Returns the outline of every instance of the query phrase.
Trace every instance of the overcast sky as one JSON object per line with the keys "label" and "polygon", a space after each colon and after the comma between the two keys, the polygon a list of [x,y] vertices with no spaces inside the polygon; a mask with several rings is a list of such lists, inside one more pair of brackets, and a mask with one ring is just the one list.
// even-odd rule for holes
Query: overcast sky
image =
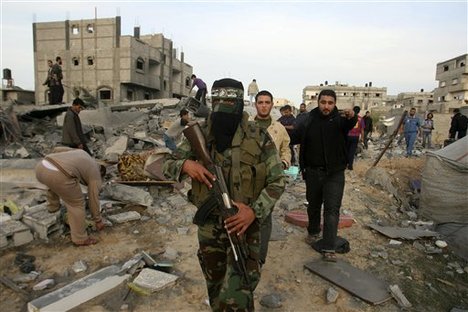
{"label": "overcast sky", "polygon": [[302,89],[308,85],[317,85],[326,81],[330,83],[338,82],[361,86],[372,80],[374,87],[387,87],[387,93],[395,95],[401,92],[418,91],[422,88],[429,91],[436,87],[435,75],[436,63],[467,53],[467,0],[451,1],[216,1],[25,1],[1,0],[1,68],[11,68],[15,85],[28,89],[34,89],[32,23],[94,18],[96,7],[98,18],[121,16],[123,35],[132,35],[135,24],[141,27],[141,34],[161,33],[173,40],[175,48],[185,53],[185,61],[193,66],[195,74],[211,86],[214,80],[226,77],[242,80],[245,90],[250,81],[255,77],[260,88],[270,90],[275,97],[290,99],[297,105],[302,101]]}

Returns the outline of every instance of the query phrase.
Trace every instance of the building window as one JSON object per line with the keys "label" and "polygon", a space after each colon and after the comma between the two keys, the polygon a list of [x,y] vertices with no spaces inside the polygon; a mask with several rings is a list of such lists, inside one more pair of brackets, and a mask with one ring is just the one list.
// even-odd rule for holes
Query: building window
{"label": "building window", "polygon": [[445,72],[449,70],[449,66],[448,65],[444,65],[443,67],[443,71]]}
{"label": "building window", "polygon": [[418,100],[417,101],[418,104],[423,104],[423,100],[420,99]]}
{"label": "building window", "polygon": [[144,94],[144,98],[145,100],[149,100],[150,98],[150,93],[149,92],[145,92]]}
{"label": "building window", "polygon": [[454,78],[452,81],[452,85],[454,85],[458,84],[458,78]]}
{"label": "building window", "polygon": [[104,89],[99,91],[99,99],[104,100],[108,100],[112,99],[112,94],[111,90],[108,90]]}
{"label": "building window", "polygon": [[365,98],[367,95],[368,97],[368,93],[364,93]]}
{"label": "building window", "polygon": [[90,57],[87,57],[87,64],[90,66],[94,65],[94,58],[92,56],[88,56]]}
{"label": "building window", "polygon": [[464,61],[463,63],[462,61],[460,64],[460,67],[464,67],[465,65]]}
{"label": "building window", "polygon": [[78,66],[79,64],[79,58],[77,57],[73,57],[72,60],[72,62],[74,66]]}
{"label": "building window", "polygon": [[344,91],[343,96],[347,96],[347,93],[345,92]]}
{"label": "building window", "polygon": [[190,77],[187,76],[185,79],[185,87],[189,88],[191,85],[191,81]]}
{"label": "building window", "polygon": [[165,64],[166,64],[166,54],[163,54],[162,57],[162,63]]}
{"label": "building window", "polygon": [[166,91],[167,89],[167,82],[165,79],[163,82],[163,90]]}
{"label": "building window", "polygon": [[380,94],[378,93],[375,94],[376,97],[380,97]]}
{"label": "building window", "polygon": [[88,24],[86,30],[87,28],[87,32],[89,33],[93,33],[94,32],[94,28],[93,24]]}
{"label": "building window", "polygon": [[144,71],[144,60],[142,58],[138,58],[136,61],[136,69],[140,71]]}
{"label": "building window", "polygon": [[440,84],[440,86],[441,88],[446,86],[446,82],[445,81],[441,81]]}
{"label": "building window", "polygon": [[77,25],[72,25],[72,34],[74,35],[78,35],[79,33],[79,26]]}

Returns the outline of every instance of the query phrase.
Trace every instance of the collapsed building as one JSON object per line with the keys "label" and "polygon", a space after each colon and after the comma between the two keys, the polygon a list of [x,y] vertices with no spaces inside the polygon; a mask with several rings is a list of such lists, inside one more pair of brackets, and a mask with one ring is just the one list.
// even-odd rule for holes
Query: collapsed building
{"label": "collapsed building", "polygon": [[50,22],[33,23],[33,38],[35,77],[36,104],[41,105],[48,103],[49,92],[48,87],[43,85],[48,71],[47,60],[54,60],[58,56],[62,58],[63,83],[65,91],[64,96],[64,102],[70,102],[78,93],[85,102],[115,104],[126,101],[134,101],[187,96],[189,92],[193,67],[184,61],[184,55],[182,51],[179,57],[172,41],[161,34],[140,35],[140,26],[135,27],[133,36],[129,35],[122,35],[121,16],[113,18],[99,18],[83,20],[70,20]]}

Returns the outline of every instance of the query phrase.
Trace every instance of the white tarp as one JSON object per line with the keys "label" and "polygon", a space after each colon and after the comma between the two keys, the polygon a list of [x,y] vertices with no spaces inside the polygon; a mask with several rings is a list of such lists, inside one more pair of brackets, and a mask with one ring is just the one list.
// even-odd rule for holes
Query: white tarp
{"label": "white tarp", "polygon": [[454,222],[461,223],[468,223],[468,136],[455,142],[440,150],[432,152],[428,152],[426,164],[422,176],[420,207],[422,215],[438,223]]}

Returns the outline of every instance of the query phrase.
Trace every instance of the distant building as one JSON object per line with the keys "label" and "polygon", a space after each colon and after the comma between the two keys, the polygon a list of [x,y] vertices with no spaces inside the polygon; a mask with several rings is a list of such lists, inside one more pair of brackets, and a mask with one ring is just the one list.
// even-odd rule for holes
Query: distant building
{"label": "distant building", "polygon": [[434,102],[431,108],[440,112],[452,112],[454,108],[460,107],[468,104],[468,67],[467,69],[468,54],[465,54],[437,64],[436,69],[436,79],[438,82],[438,86],[434,91]]}
{"label": "distant building", "polygon": [[283,98],[274,98],[274,101],[273,106],[276,107],[281,108],[282,106],[289,105],[294,106],[294,105],[290,100]]}
{"label": "distant building", "polygon": [[29,90],[25,90],[15,85],[11,70],[7,68],[3,68],[3,74],[1,92],[1,105],[6,104],[11,101],[17,104],[34,104],[35,100],[34,91]]}
{"label": "distant building", "polygon": [[373,107],[381,106],[385,105],[385,101],[387,96],[387,89],[384,87],[373,87],[371,82],[367,83],[363,86],[350,86],[337,82],[333,85],[329,85],[327,81],[323,84],[311,86],[306,86],[303,90],[303,101],[307,106],[310,104],[317,105],[318,96],[321,90],[326,89],[330,89],[335,91],[337,96],[337,104],[339,108],[351,107],[356,106],[360,106],[362,110],[367,110]]}
{"label": "distant building", "polygon": [[69,20],[58,22],[33,23],[33,33],[35,77],[36,103],[41,105],[48,103],[48,88],[42,85],[46,78],[48,69],[47,60],[54,60],[56,56],[62,57],[63,82],[65,89],[64,101],[69,102],[74,98],[76,92],[80,91],[80,97],[109,104],[127,101],[187,96],[190,89],[191,82],[190,77],[193,71],[192,66],[184,62],[184,53],[182,52],[179,59],[170,39],[165,38],[163,34],[144,35],[140,37],[140,27],[134,27],[134,36],[126,35],[121,35],[121,17],[105,18],[83,20]]}
{"label": "distant building", "polygon": [[419,92],[407,92],[399,93],[396,99],[396,108],[403,107],[407,109],[414,107],[417,112],[421,113],[425,112],[429,110],[433,103],[433,98],[434,92],[425,92],[422,88]]}

